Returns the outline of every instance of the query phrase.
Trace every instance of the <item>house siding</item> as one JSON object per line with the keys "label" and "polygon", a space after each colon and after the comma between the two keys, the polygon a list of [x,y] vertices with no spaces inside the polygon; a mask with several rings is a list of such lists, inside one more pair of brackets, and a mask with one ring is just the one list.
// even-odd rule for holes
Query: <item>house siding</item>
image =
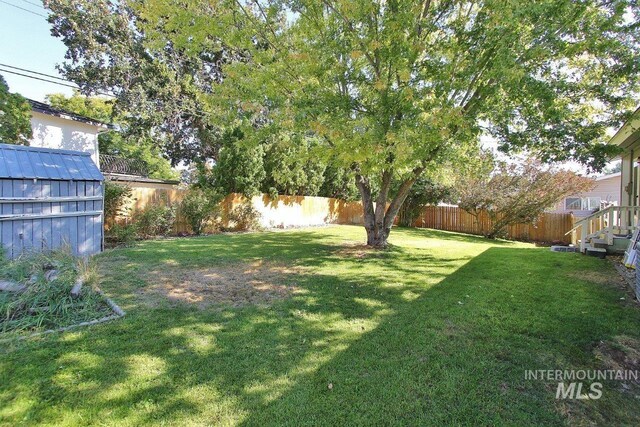
{"label": "house siding", "polygon": [[[568,197],[599,197],[602,201],[612,203],[616,205],[620,205],[620,185],[621,179],[620,174],[611,177],[602,179],[595,182],[596,185],[593,190],[586,192],[570,196]],[[564,199],[556,205],[555,208],[549,211],[555,213],[572,213],[577,217],[584,217],[589,215],[595,211],[589,210],[566,210],[565,199]]]}
{"label": "house siding", "polygon": [[44,114],[33,111],[31,120],[33,135],[30,141],[30,146],[36,147],[80,151],[89,153],[95,164],[99,167],[98,134],[101,129],[97,126],[77,121]]}

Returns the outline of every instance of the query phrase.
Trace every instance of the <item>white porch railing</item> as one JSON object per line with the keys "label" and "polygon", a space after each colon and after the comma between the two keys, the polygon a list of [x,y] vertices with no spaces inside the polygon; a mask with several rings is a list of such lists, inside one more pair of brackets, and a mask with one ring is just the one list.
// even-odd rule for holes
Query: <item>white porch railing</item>
{"label": "white porch railing", "polygon": [[637,227],[638,222],[640,219],[640,206],[611,206],[577,221],[574,226],[566,235],[572,234],[572,244],[577,244],[579,234],[580,247],[580,251],[585,252],[589,238],[601,238],[606,240],[608,245],[613,244],[613,239],[615,235],[627,235],[633,233]]}

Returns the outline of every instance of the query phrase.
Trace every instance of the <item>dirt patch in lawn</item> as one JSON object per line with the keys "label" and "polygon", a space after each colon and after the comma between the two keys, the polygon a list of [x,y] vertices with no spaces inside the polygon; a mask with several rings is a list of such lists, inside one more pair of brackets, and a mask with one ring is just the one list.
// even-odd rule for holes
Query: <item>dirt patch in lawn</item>
{"label": "dirt patch in lawn", "polygon": [[625,336],[619,336],[613,341],[604,341],[599,343],[594,350],[596,356],[603,364],[608,369],[612,369],[618,371],[640,371],[640,340]]}
{"label": "dirt patch in lawn", "polygon": [[385,249],[379,249],[368,246],[364,244],[351,244],[349,245],[342,246],[333,251],[333,254],[340,257],[361,259],[365,258],[374,257],[379,257],[385,254]]}
{"label": "dirt patch in lawn", "polygon": [[590,282],[592,283],[604,285],[615,285],[617,286],[624,285],[624,281],[618,275],[612,274],[608,271],[597,271],[594,270],[586,272],[582,271],[572,272],[567,274],[569,277]]}
{"label": "dirt patch in lawn", "polygon": [[139,291],[148,304],[155,305],[163,301],[192,304],[205,308],[212,305],[230,305],[234,306],[255,305],[269,305],[275,301],[289,296],[298,289],[292,282],[293,276],[301,272],[298,268],[260,261],[252,263],[238,263],[203,269],[193,268],[170,268],[150,272],[145,279],[150,285]]}

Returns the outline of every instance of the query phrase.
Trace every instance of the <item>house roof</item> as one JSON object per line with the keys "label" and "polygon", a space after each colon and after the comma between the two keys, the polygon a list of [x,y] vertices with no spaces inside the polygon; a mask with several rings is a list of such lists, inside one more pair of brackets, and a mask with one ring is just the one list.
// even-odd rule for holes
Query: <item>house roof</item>
{"label": "house roof", "polygon": [[66,119],[80,122],[107,129],[111,128],[113,126],[96,120],[61,109],[57,109],[45,103],[29,99],[28,100],[33,111],[43,114],[54,116]]}
{"label": "house roof", "polygon": [[617,177],[621,175],[621,172],[616,172],[611,174],[599,176],[595,178],[595,181],[600,181],[605,180],[611,178]]}
{"label": "house roof", "polygon": [[76,180],[103,181],[103,176],[91,158],[90,154],[85,152],[4,144],[0,144],[0,178],[25,179]]}
{"label": "house roof", "polygon": [[610,140],[608,144],[620,146],[622,148],[626,148],[639,141],[640,141],[640,108],[638,108],[632,115],[630,119],[622,126]]}

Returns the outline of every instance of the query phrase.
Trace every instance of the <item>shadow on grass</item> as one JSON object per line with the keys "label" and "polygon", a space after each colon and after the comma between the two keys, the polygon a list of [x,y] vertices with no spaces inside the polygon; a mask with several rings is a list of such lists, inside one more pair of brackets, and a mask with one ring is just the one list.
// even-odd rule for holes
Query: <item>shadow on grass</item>
{"label": "shadow on grass", "polygon": [[[336,260],[336,243],[312,233],[298,233],[284,237],[266,235],[250,239],[222,239],[201,247],[200,239],[190,239],[183,244],[206,251],[187,254],[158,253],[156,264],[171,259],[183,267],[230,260],[228,250],[241,259],[269,256],[289,259],[316,268],[313,274],[299,276],[296,280],[303,293],[266,309],[255,307],[201,311],[182,307],[132,311],[123,321],[90,330],[22,344],[3,355],[0,408],[15,407],[8,421],[52,422],[58,416],[68,421],[147,423],[152,422],[261,425],[280,424],[411,424],[518,424],[561,425],[563,421],[545,384],[523,381],[524,370],[582,367],[593,363],[592,350],[595,343],[621,333],[635,333],[640,317],[636,309],[620,307],[616,290],[565,277],[577,268],[594,269],[594,260],[568,254],[552,254],[538,249],[495,247],[456,257],[437,258],[425,250],[394,249],[379,258]],[[133,270],[154,257],[146,255],[129,261]],[[617,402],[612,391],[596,404],[605,406]],[[126,282],[127,268],[117,273],[124,286],[138,286]],[[260,247],[255,238],[272,249]]]}

